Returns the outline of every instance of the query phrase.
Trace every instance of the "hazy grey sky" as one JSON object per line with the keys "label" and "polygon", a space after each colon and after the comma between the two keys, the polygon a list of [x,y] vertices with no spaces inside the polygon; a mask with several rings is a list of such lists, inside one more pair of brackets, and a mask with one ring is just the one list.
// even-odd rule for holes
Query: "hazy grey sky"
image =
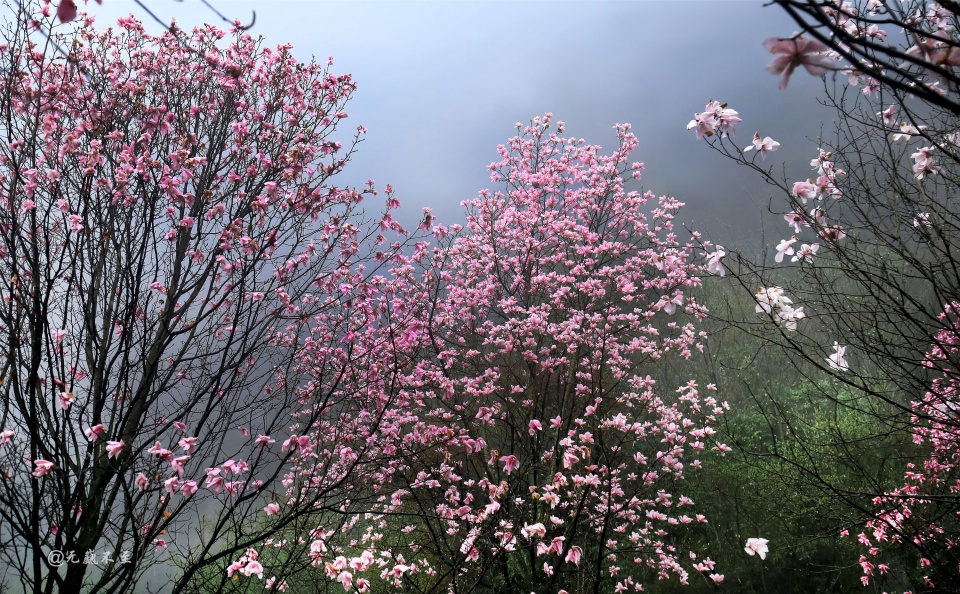
{"label": "hazy grey sky", "polygon": [[[485,166],[496,159],[496,147],[515,133],[514,125],[548,111],[567,123],[567,133],[612,148],[614,122],[630,122],[641,143],[635,159],[646,162],[643,187],[675,196],[688,204],[683,218],[708,234],[729,242],[728,235],[755,224],[771,190],[707,149],[684,126],[711,98],[727,102],[745,119],[738,129],[737,143],[747,146],[756,130],[783,143],[771,163],[787,158],[802,176],[816,145],[804,137],[817,134],[820,119],[830,116],[814,100],[823,83],[800,72],[784,93],[777,90],[777,78],[764,70],[771,57],[760,45],[767,36],[793,34],[794,25],[778,8],[747,0],[575,2],[521,1],[211,0],[220,11],[247,23],[255,9],[258,17],[251,33],[264,36],[270,45],[290,42],[301,59],[334,57],[334,71],[353,73],[358,86],[348,122],[366,126],[367,137],[343,181],[357,184],[369,178],[394,185],[409,220],[418,220],[421,206],[430,206],[445,223],[463,219],[459,202],[492,185]],[[157,15],[187,28],[217,18],[198,1],[144,0]],[[130,12],[145,20],[149,17],[130,0],[104,0],[103,6],[88,5],[101,27]]]}

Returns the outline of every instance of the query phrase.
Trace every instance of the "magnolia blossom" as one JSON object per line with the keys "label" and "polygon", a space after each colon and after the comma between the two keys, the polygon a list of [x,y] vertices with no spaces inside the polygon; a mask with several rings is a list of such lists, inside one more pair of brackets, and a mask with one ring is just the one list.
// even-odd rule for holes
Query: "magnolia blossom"
{"label": "magnolia blossom", "polygon": [[845,354],[846,346],[842,346],[835,342],[834,343],[833,347],[834,351],[826,360],[831,368],[838,371],[849,371],[849,365],[845,358]]}
{"label": "magnolia blossom", "polygon": [[12,430],[5,430],[0,433],[0,445],[7,444],[15,436],[15,432]]}
{"label": "magnolia blossom", "polygon": [[762,559],[764,559],[769,549],[768,546],[768,540],[763,538],[749,538],[748,537],[744,551],[750,556],[757,555]]}
{"label": "magnolia blossom", "polygon": [[926,228],[930,228],[932,225],[929,212],[920,212],[914,217],[913,222],[914,227],[919,229]]}
{"label": "magnolia blossom", "polygon": [[102,434],[104,432],[105,428],[103,424],[98,424],[91,427],[87,428],[84,432],[88,440],[92,442],[96,441]]}
{"label": "magnolia blossom", "polygon": [[935,149],[932,145],[920,149],[911,155],[915,162],[912,168],[916,178],[921,180],[928,173],[936,174],[940,172],[941,168],[935,164],[932,154]]}
{"label": "magnolia blossom", "polygon": [[756,148],[760,152],[761,158],[765,160],[767,152],[773,152],[777,150],[780,145],[780,143],[768,136],[761,139],[759,133],[755,133],[752,144],[744,148],[742,152],[746,153]]}
{"label": "magnolia blossom", "polygon": [[913,135],[919,135],[921,130],[925,129],[928,126],[920,126],[919,128],[906,122],[902,122],[900,125],[900,133],[894,133],[891,137],[893,141],[903,140],[908,142]]}
{"label": "magnolia blossom", "polygon": [[788,240],[781,240],[777,247],[776,246],[777,253],[775,257],[775,262],[780,263],[782,262],[785,255],[790,255],[794,254],[793,244],[797,241],[796,236]]}
{"label": "magnolia blossom", "polygon": [[793,183],[792,194],[806,205],[808,200],[816,199],[819,194],[818,188],[811,179],[804,181]]}
{"label": "magnolia blossom", "polygon": [[54,466],[54,463],[43,459],[39,459],[34,461],[35,469],[32,473],[33,477],[41,477],[51,470]]}
{"label": "magnolia blossom", "polygon": [[792,306],[783,303],[774,315],[776,323],[783,325],[785,329],[792,331],[796,331],[797,327],[797,322],[801,319],[805,318],[805,314],[802,307],[793,308]]}
{"label": "magnolia blossom", "polygon": [[124,441],[120,440],[121,441],[107,441],[106,448],[107,453],[109,458],[115,458],[120,454],[123,449],[125,445]]}
{"label": "magnolia blossom", "polygon": [[761,287],[755,297],[758,303],[755,310],[757,313],[764,312],[770,314],[773,308],[781,306],[783,304],[789,304],[793,302],[784,295],[784,290],[780,287],[775,287],[765,288]]}
{"label": "magnolia blossom", "polygon": [[720,276],[725,276],[725,269],[722,263],[722,259],[725,257],[726,253],[722,246],[717,245],[716,250],[712,253],[704,253],[704,257],[707,259],[706,268],[707,272],[711,274],[716,274]]}
{"label": "magnolia blossom", "polygon": [[877,117],[881,118],[881,119],[886,126],[892,127],[897,125],[896,114],[896,105],[890,105],[887,109],[876,113]]}
{"label": "magnolia blossom", "polygon": [[808,226],[805,219],[805,214],[801,211],[796,211],[785,214],[784,218],[789,225],[791,225],[796,233],[800,232],[802,226]]}
{"label": "magnolia blossom", "polygon": [[802,307],[793,307],[791,299],[785,296],[782,287],[772,287],[768,288],[761,288],[755,296],[757,303],[756,312],[769,314],[777,324],[790,331],[796,331],[798,321],[806,316]]}
{"label": "magnolia blossom", "polygon": [[264,507],[263,510],[268,516],[277,514],[280,510],[280,506],[276,502],[272,502]]}
{"label": "magnolia blossom", "polygon": [[721,133],[721,137],[725,137],[727,133],[735,134],[734,126],[741,121],[738,112],[716,101],[710,101],[702,113],[696,113],[693,120],[688,123],[687,130],[695,129],[699,139],[712,136],[718,129]]}
{"label": "magnolia blossom", "polygon": [[813,257],[819,249],[819,244],[815,243],[813,244],[802,244],[800,248],[792,258],[791,261],[795,262],[800,261],[813,262]]}
{"label": "magnolia blossom", "polygon": [[809,74],[816,76],[822,75],[832,67],[833,61],[823,53],[829,51],[829,47],[818,41],[804,38],[798,37],[785,39],[774,37],[766,39],[763,44],[765,49],[774,54],[784,54],[774,59],[768,66],[768,70],[775,74],[782,74],[779,90],[784,90],[787,86],[790,77],[795,69],[799,66],[803,66]]}
{"label": "magnolia blossom", "polygon": [[72,404],[74,400],[74,394],[71,392],[60,392],[58,395],[59,402],[63,410],[69,409]]}

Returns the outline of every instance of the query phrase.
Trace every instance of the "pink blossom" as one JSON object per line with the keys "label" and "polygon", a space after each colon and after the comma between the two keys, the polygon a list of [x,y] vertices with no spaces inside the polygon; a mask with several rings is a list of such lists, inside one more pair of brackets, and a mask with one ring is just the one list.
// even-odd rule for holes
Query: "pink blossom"
{"label": "pink blossom", "polygon": [[504,465],[504,470],[508,475],[512,473],[519,465],[519,459],[514,455],[503,456],[500,460]]}
{"label": "pink blossom", "polygon": [[764,559],[769,549],[768,546],[768,540],[763,538],[749,538],[748,537],[744,551],[750,556],[757,555],[762,559]]}
{"label": "pink blossom", "polygon": [[92,442],[96,441],[103,433],[105,429],[104,424],[98,424],[91,427],[87,428],[84,432],[88,440]]}
{"label": "pink blossom", "polygon": [[893,127],[897,125],[896,110],[896,105],[890,105],[884,110],[875,114],[881,119],[885,126]]}
{"label": "pink blossom", "polygon": [[572,546],[567,552],[565,559],[565,562],[569,563],[573,563],[575,565],[579,565],[582,555],[582,551],[580,547],[576,546]]}
{"label": "pink blossom", "polygon": [[784,90],[794,70],[799,66],[803,66],[810,75],[820,76],[833,66],[832,60],[824,54],[830,49],[818,40],[806,39],[800,36],[793,38],[782,38],[772,37],[765,40],[763,44],[766,50],[773,54],[784,54],[774,59],[767,68],[774,74],[782,74],[779,90]]}
{"label": "pink blossom", "polygon": [[784,255],[790,255],[794,253],[793,245],[797,240],[796,236],[788,240],[783,240],[777,245],[776,250],[775,262],[780,263],[783,261]]}
{"label": "pink blossom", "polygon": [[745,153],[755,149],[759,151],[762,159],[765,160],[767,152],[773,152],[777,150],[780,145],[781,144],[768,136],[761,139],[759,133],[755,133],[752,144],[744,148],[743,151]]}
{"label": "pink blossom", "polygon": [[38,478],[43,476],[53,468],[54,468],[54,463],[43,459],[39,459],[34,461],[35,469],[32,473],[33,476]]}
{"label": "pink blossom", "polygon": [[72,404],[74,400],[74,394],[71,392],[58,392],[58,399],[63,410],[69,409]]}
{"label": "pink blossom", "polygon": [[198,491],[199,487],[196,481],[192,480],[187,480],[180,483],[180,491],[185,497],[189,497]]}
{"label": "pink blossom", "polygon": [[264,447],[264,446],[275,443],[275,440],[265,435],[259,435],[254,441],[255,444],[260,447]]}
{"label": "pink blossom", "polygon": [[138,474],[135,480],[135,484],[137,488],[141,491],[145,490],[149,483],[149,479],[146,475],[142,473],[138,473]]}
{"label": "pink blossom", "polygon": [[911,155],[915,162],[912,169],[917,179],[922,179],[927,173],[938,174],[942,169],[936,165],[935,160],[932,154],[936,147],[932,146],[921,148],[916,152]]}
{"label": "pink blossom", "polygon": [[272,502],[263,508],[263,510],[268,516],[277,514],[280,510],[279,504]]}
{"label": "pink blossom", "polygon": [[196,450],[197,444],[197,437],[184,437],[179,440],[178,445],[183,449],[186,454],[192,454]]}
{"label": "pink blossom", "polygon": [[116,458],[120,454],[123,449],[125,445],[124,440],[118,441],[107,441],[106,446],[106,451],[108,455],[108,458]]}
{"label": "pink blossom", "polygon": [[819,194],[818,187],[809,179],[802,182],[796,182],[793,184],[792,193],[796,198],[800,200],[805,204],[810,200],[817,198]]}
{"label": "pink blossom", "polygon": [[15,435],[15,432],[12,430],[5,430],[0,433],[0,445],[4,445],[10,442]]}

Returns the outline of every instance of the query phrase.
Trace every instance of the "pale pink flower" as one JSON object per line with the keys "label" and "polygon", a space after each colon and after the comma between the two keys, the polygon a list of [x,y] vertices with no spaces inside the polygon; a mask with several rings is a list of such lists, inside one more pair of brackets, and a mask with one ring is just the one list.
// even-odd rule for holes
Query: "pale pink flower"
{"label": "pale pink flower", "polygon": [[941,168],[935,164],[935,160],[932,154],[935,149],[932,145],[920,149],[911,155],[915,162],[912,169],[917,179],[922,179],[928,173],[936,174],[940,172]]}
{"label": "pale pink flower", "polygon": [[279,504],[272,502],[264,507],[263,510],[268,516],[277,514],[279,512],[280,508]]}
{"label": "pale pink flower", "polygon": [[781,240],[776,249],[777,252],[775,258],[775,262],[780,263],[782,262],[785,255],[792,255],[794,251],[793,245],[797,240],[796,236],[788,240]]}
{"label": "pale pink flower", "polygon": [[792,194],[804,204],[806,204],[808,200],[812,200],[817,198],[819,194],[818,187],[809,179],[807,180],[793,183]]}
{"label": "pale pink flower", "polygon": [[830,367],[835,370],[845,372],[850,370],[849,364],[845,358],[845,354],[846,346],[841,346],[835,341],[833,346],[834,352],[826,359]]}
{"label": "pale pink flower", "polygon": [[72,404],[74,400],[74,394],[71,392],[60,392],[58,395],[58,399],[63,410],[69,409]]}
{"label": "pale pink flower", "polygon": [[197,437],[184,437],[179,440],[178,445],[183,449],[186,454],[192,454],[196,450],[197,444]]}
{"label": "pale pink flower", "polygon": [[763,538],[749,538],[748,537],[744,551],[750,556],[757,555],[762,559],[764,559],[769,549],[768,546],[768,540]]}
{"label": "pale pink flower", "polygon": [[86,436],[89,441],[94,442],[102,435],[105,429],[104,424],[97,424],[97,425],[87,428],[84,432]]}
{"label": "pale pink flower", "polygon": [[780,145],[780,143],[768,136],[761,139],[759,133],[755,133],[752,144],[744,148],[743,151],[745,153],[755,149],[759,151],[762,159],[765,160],[767,152],[773,152],[777,150]]}
{"label": "pale pink flower", "polygon": [[919,135],[921,130],[927,129],[927,126],[922,125],[918,127],[903,121],[900,125],[900,132],[892,134],[891,139],[896,142],[900,140],[909,141],[913,135]]}
{"label": "pale pink flower", "polygon": [[500,460],[504,465],[504,470],[508,475],[512,473],[519,465],[519,459],[514,455],[508,455],[501,458]]}
{"label": "pale pink flower", "polygon": [[0,445],[4,445],[11,441],[11,439],[15,436],[15,432],[12,430],[5,430],[0,433]]}
{"label": "pale pink flower", "polygon": [[887,109],[876,113],[877,116],[880,117],[883,122],[885,126],[893,127],[897,125],[896,112],[896,105],[890,105]]}
{"label": "pale pink flower", "polygon": [[54,463],[43,459],[39,459],[34,461],[35,469],[32,473],[33,477],[41,477],[51,470],[54,466]]}
{"label": "pale pink flower", "polygon": [[116,458],[120,454],[123,449],[125,445],[124,441],[120,440],[121,441],[107,441],[106,446],[106,450],[109,458]]}
{"label": "pale pink flower", "polygon": [[716,274],[722,277],[725,275],[725,269],[722,261],[726,254],[725,249],[717,244],[716,249],[713,253],[705,253],[704,256],[707,260],[706,269],[709,274]]}
{"label": "pale pink flower", "polygon": [[801,231],[801,226],[808,226],[805,220],[804,213],[797,211],[785,214],[784,217],[788,224],[792,226],[795,232],[798,233]]}
{"label": "pale pink flower", "polygon": [[149,483],[149,479],[146,475],[142,473],[138,473],[138,474],[135,480],[135,484],[138,489],[142,492],[147,487]]}
{"label": "pale pink flower", "polygon": [[813,262],[813,257],[817,252],[820,246],[816,243],[812,244],[802,244],[801,246],[791,260],[792,262],[801,261],[805,261],[811,263]]}
{"label": "pale pink flower", "polygon": [[529,434],[534,435],[542,429],[542,423],[538,420],[535,419],[530,421],[528,425],[529,429]]}
{"label": "pale pink flower", "polygon": [[265,435],[259,435],[254,441],[255,445],[260,446],[258,447],[263,447],[267,445],[275,443],[275,440]]}
{"label": "pale pink flower", "polygon": [[189,497],[196,493],[199,487],[196,481],[192,480],[188,480],[181,483],[179,488],[180,492],[184,494],[184,496]]}
{"label": "pale pink flower", "polygon": [[581,558],[582,552],[581,548],[577,546],[573,546],[568,550],[565,558],[565,562],[569,563],[573,563],[575,565],[579,565]]}
{"label": "pale pink flower", "polygon": [[823,53],[829,51],[829,47],[818,41],[801,37],[782,39],[784,38],[771,37],[764,41],[763,45],[768,52],[775,54],[784,54],[774,59],[768,66],[768,70],[775,74],[782,74],[779,90],[784,90],[787,86],[790,77],[795,69],[799,66],[803,66],[809,74],[816,76],[822,75],[833,66],[833,60]]}

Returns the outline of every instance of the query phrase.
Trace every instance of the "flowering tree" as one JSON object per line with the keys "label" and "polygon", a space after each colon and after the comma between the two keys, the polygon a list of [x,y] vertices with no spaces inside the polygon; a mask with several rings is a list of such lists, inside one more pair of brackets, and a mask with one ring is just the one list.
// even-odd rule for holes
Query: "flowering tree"
{"label": "flowering tree", "polygon": [[[817,75],[833,68],[844,76],[827,83],[824,103],[834,111],[836,126],[812,149],[811,174],[780,177],[749,150],[773,146],[758,136],[750,147],[737,146],[722,131],[722,118],[740,118],[711,105],[695,118],[698,135],[704,127],[721,131],[707,138],[712,148],[759,173],[786,198],[774,211],[785,220],[783,239],[759,262],[727,250],[723,270],[756,293],[756,320],[737,323],[743,329],[783,347],[790,360],[810,379],[809,389],[836,407],[855,412],[879,427],[873,436],[858,435],[857,441],[878,443],[898,435],[902,443],[898,460],[880,459],[855,466],[862,479],[856,488],[818,472],[819,461],[811,458],[791,460],[851,511],[849,527],[866,522],[874,536],[860,537],[869,550],[862,560],[865,581],[882,572],[886,586],[912,590],[922,583],[931,589],[955,582],[960,571],[952,547],[958,536],[955,517],[922,514],[931,524],[891,521],[901,503],[914,510],[920,501],[937,503],[924,510],[960,508],[956,487],[939,461],[947,458],[937,444],[952,442],[960,429],[953,418],[927,401],[954,397],[936,374],[952,364],[932,364],[926,345],[935,336],[935,359],[947,351],[954,330],[952,318],[942,312],[960,297],[960,277],[957,273],[958,219],[954,198],[960,181],[958,159],[955,12],[936,3],[777,2],[785,8],[824,19],[806,30],[816,41],[798,37],[769,39],[765,47],[777,55],[770,69],[785,78],[801,64]],[[780,417],[794,440],[804,440],[803,419]],[[838,429],[833,440],[839,448],[850,447],[852,436]],[[878,548],[876,539],[894,537],[902,546]],[[915,571],[893,557],[914,558],[922,558]],[[905,37],[888,36],[883,27],[906,31]],[[907,484],[904,488],[903,467],[908,466]]]}
{"label": "flowering tree", "polygon": [[[399,203],[388,193],[384,214],[368,221],[360,205],[375,189],[340,188],[330,182],[347,164],[363,129],[343,146],[335,133],[355,83],[321,65],[297,63],[287,46],[270,49],[238,30],[228,34],[211,27],[193,31],[188,49],[172,34],[151,38],[132,17],[101,34],[84,25],[72,36],[57,34],[54,18],[20,13],[5,26],[0,83],[0,384],[0,555],[26,591],[130,591],[151,564],[167,563],[171,582],[164,591],[180,591],[212,565],[221,583],[233,575],[282,578],[284,568],[263,568],[252,547],[287,528],[314,529],[317,515],[333,527],[360,506],[383,467],[371,436],[389,402],[389,383],[404,363],[397,360],[406,313],[391,309],[388,266],[404,267],[405,232],[391,217]],[[31,39],[37,27],[46,28],[45,42],[73,48],[65,60]]]}
{"label": "flowering tree", "polygon": [[867,549],[859,561],[864,572],[863,583],[867,584],[873,575],[883,575],[891,569],[884,563],[886,547],[907,545],[918,549],[921,568],[948,568],[941,582],[928,575],[924,577],[924,585],[935,590],[938,583],[949,583],[957,576],[950,569],[960,571],[960,557],[957,552],[957,537],[960,533],[960,509],[957,505],[960,494],[960,399],[957,394],[958,382],[958,355],[960,351],[960,324],[957,319],[958,303],[947,304],[942,319],[952,327],[940,330],[924,363],[938,374],[922,399],[913,403],[912,429],[914,442],[920,445],[924,454],[917,463],[908,463],[903,486],[891,490],[873,500],[879,509],[877,515],[866,523],[866,529],[857,538]]}
{"label": "flowering tree", "polygon": [[642,164],[628,162],[637,141],[626,125],[616,126],[620,147],[608,155],[582,141],[562,136],[563,127],[547,114],[499,149],[502,160],[491,165],[493,181],[504,184],[504,191],[484,192],[467,203],[468,228],[432,228],[441,240],[426,282],[435,305],[424,329],[426,356],[406,378],[394,420],[404,437],[378,522],[358,526],[357,549],[328,552],[323,558],[329,576],[364,591],[377,576],[407,591],[468,591],[474,589],[526,592],[597,592],[638,588],[652,577],[687,580],[689,570],[704,571],[704,579],[722,580],[710,560],[672,546],[670,536],[684,524],[706,522],[682,493],[681,480],[703,449],[726,447],[713,441],[711,424],[723,407],[694,381],[678,386],[662,386],[648,374],[659,359],[689,357],[703,337],[694,324],[706,313],[690,293],[700,284],[693,246],[679,242],[673,220],[682,203],[674,199],[624,189],[624,177],[639,177]]}
{"label": "flowering tree", "polygon": [[[957,95],[960,79],[956,70],[960,63],[960,39],[957,32],[957,4],[951,1],[936,2],[924,0],[893,2],[882,0],[845,1],[841,0],[774,0],[775,4],[784,10],[809,38],[797,37],[770,40],[766,46],[771,52],[783,54],[771,65],[771,70],[784,74],[784,85],[794,67],[803,64],[814,74],[821,74],[833,64],[832,68],[862,76],[870,87],[883,87],[889,101],[898,101],[911,97],[956,115],[960,114],[960,102]],[[833,53],[829,56],[823,54],[827,50]]]}

